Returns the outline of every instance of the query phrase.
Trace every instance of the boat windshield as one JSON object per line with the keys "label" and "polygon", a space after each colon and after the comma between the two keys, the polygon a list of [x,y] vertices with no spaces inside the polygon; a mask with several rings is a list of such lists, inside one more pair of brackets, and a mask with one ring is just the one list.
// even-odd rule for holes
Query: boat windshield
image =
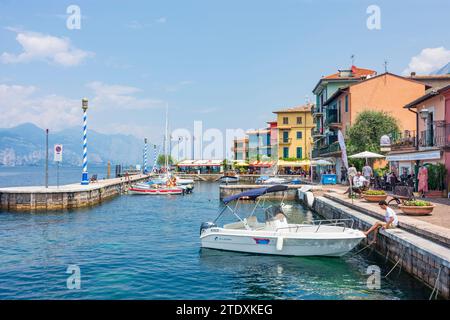
{"label": "boat windshield", "polygon": [[[276,186],[261,188],[253,189],[234,195],[224,198],[222,202],[226,205],[221,211],[218,216],[214,221],[215,224],[226,210],[228,210],[239,220],[243,223],[246,228],[250,228],[249,227],[246,222],[249,217],[253,216],[255,212],[258,207],[264,209],[266,221],[273,220],[278,214],[282,213],[281,206],[274,206],[264,207],[264,200],[262,201],[260,200],[266,198],[258,198],[269,193],[279,192],[284,191],[288,189],[288,187],[284,185],[276,185]],[[256,201],[255,205],[253,209],[246,219],[241,218],[237,212],[239,204],[239,200],[251,200]],[[236,201],[236,203],[232,208],[230,205],[232,201]],[[263,203],[261,206],[261,202]]]}

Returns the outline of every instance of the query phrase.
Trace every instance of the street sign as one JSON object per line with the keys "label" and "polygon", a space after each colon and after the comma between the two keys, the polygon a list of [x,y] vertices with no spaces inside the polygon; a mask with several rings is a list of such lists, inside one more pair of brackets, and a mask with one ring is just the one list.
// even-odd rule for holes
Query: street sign
{"label": "street sign", "polygon": [[54,161],[57,162],[62,162],[62,159],[63,145],[59,144],[56,144],[54,147]]}

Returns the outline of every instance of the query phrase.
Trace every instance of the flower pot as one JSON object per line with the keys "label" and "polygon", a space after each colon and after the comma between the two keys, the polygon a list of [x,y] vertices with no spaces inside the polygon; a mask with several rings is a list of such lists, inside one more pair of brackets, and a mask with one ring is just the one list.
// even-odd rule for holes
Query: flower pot
{"label": "flower pot", "polygon": [[432,212],[435,206],[436,205],[426,206],[411,206],[399,205],[399,207],[405,215],[413,215],[417,216],[428,215]]}
{"label": "flower pot", "polygon": [[363,197],[366,201],[371,202],[379,202],[383,200],[386,200],[387,196],[387,194],[381,195],[373,195],[363,194]]}

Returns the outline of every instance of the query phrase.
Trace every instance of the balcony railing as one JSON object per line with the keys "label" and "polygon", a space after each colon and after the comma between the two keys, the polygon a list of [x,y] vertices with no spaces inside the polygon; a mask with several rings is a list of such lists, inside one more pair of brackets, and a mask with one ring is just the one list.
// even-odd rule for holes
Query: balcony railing
{"label": "balcony railing", "polygon": [[320,131],[323,131],[316,128],[315,128],[313,129],[312,130],[312,136],[315,137],[320,137],[324,136],[323,132]]}
{"label": "balcony railing", "polygon": [[319,109],[321,108],[315,107],[312,109],[312,113],[313,117],[316,117],[323,116],[323,112]]}
{"label": "balcony railing", "polygon": [[339,152],[341,151],[340,146],[338,143],[334,143],[313,149],[312,153],[312,157],[315,158],[322,156],[328,155],[334,153]]}
{"label": "balcony railing", "polygon": [[426,130],[420,132],[419,141],[419,147],[450,147],[450,124],[446,124],[438,122],[436,122],[433,129]]}
{"label": "balcony railing", "polygon": [[391,140],[391,146],[392,150],[398,150],[415,148],[416,146],[416,131],[406,130],[404,132],[393,134]]}
{"label": "balcony railing", "polygon": [[292,138],[286,138],[288,139],[282,138],[279,140],[279,144],[290,144],[292,140]]}

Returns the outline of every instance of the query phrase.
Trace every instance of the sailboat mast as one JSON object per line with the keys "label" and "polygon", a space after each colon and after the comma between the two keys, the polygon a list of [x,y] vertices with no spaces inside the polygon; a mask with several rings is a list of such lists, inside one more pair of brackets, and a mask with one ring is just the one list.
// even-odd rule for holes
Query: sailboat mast
{"label": "sailboat mast", "polygon": [[168,153],[170,152],[168,149],[167,142],[168,144],[168,103],[166,103],[166,119],[165,136],[165,146],[164,146],[166,150],[165,159],[165,163],[166,169],[167,175],[169,171],[169,162]]}

